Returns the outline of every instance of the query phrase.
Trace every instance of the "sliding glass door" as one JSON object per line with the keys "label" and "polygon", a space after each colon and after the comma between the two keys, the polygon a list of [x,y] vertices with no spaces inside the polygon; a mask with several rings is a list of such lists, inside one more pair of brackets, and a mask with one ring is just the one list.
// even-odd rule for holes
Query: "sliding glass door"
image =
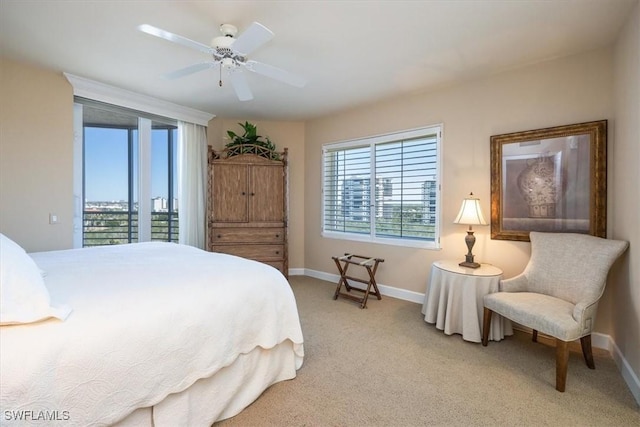
{"label": "sliding glass door", "polygon": [[82,247],[129,243],[141,241],[178,241],[178,217],[176,160],[177,154],[177,127],[168,119],[151,119],[121,108],[92,102],[76,103],[76,114],[82,114],[82,214],[81,227],[76,224],[76,234],[81,234]]}

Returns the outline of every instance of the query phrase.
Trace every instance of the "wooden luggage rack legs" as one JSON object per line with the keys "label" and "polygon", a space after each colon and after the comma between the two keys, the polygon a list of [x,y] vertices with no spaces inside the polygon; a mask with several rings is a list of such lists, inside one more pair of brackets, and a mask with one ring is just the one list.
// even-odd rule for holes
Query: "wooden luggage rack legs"
{"label": "wooden luggage rack legs", "polygon": [[[361,309],[366,308],[367,300],[370,294],[376,296],[378,300],[381,300],[381,296],[375,280],[375,274],[379,263],[384,261],[384,259],[374,258],[351,254],[345,254],[344,256],[338,257],[332,257],[340,273],[340,278],[334,296],[334,300],[341,296],[361,303]],[[367,270],[368,276],[368,280],[346,275],[350,265],[363,267]],[[367,285],[366,289],[362,289],[357,287],[351,286],[348,282],[348,280],[359,282]],[[363,297],[359,297],[349,293],[341,292],[341,288],[344,283],[347,292],[356,291],[364,293]],[[357,261],[353,259],[363,260]]]}

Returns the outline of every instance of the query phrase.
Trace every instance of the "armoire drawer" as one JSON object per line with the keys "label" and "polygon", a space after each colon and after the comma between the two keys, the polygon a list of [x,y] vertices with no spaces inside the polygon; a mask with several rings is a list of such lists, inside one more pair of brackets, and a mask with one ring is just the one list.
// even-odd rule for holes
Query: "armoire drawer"
{"label": "armoire drawer", "polygon": [[252,228],[248,227],[244,228],[228,228],[212,228],[210,236],[210,240],[213,245],[217,244],[236,243],[280,243],[284,242],[284,228]]}
{"label": "armoire drawer", "polygon": [[249,244],[245,245],[213,245],[211,251],[229,254],[260,261],[280,260],[284,259],[284,245],[274,245],[268,244],[264,245],[260,244]]}
{"label": "armoire drawer", "polygon": [[263,263],[271,266],[277,269],[284,274],[286,278],[287,274],[284,270],[284,261],[262,261]]}

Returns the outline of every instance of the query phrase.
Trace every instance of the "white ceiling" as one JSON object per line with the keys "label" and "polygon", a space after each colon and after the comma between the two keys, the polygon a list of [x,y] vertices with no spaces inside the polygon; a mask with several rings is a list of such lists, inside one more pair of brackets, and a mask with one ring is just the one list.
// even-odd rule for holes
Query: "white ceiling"
{"label": "white ceiling", "polygon": [[[550,59],[595,49],[613,42],[628,13],[639,0],[547,0],[315,1],[123,1],[76,1],[0,0],[0,52],[3,56],[91,79],[224,117],[278,120],[302,120],[409,92],[421,91]],[[136,26],[146,23],[206,44],[219,34],[219,24],[228,23],[236,25],[240,33],[254,20],[275,32],[275,38],[251,54],[249,58],[285,69],[308,79],[308,84],[301,90],[253,73],[247,73],[254,100],[239,102],[230,85],[218,86],[218,72],[207,70],[176,80],[166,80],[162,74],[209,59],[205,54],[138,32]]]}

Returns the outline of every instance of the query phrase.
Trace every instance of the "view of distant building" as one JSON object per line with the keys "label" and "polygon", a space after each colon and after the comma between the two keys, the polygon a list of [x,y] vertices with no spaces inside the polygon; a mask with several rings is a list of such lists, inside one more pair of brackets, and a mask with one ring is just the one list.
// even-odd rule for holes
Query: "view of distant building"
{"label": "view of distant building", "polygon": [[392,206],[389,205],[389,202],[391,202],[393,194],[393,187],[391,178],[376,178],[376,218],[391,218],[392,212]]}
{"label": "view of distant building", "polygon": [[370,180],[367,178],[350,178],[343,181],[342,202],[343,216],[345,220],[356,221],[361,221],[369,219],[370,205]]}
{"label": "view of distant building", "polygon": [[422,185],[422,190],[423,214],[423,218],[426,224],[435,225],[436,223],[436,207],[437,187],[435,177],[433,177],[429,180],[425,181]]}
{"label": "view of distant building", "polygon": [[[86,201],[85,204],[84,210],[93,212],[100,211],[129,211],[129,203],[123,199],[118,201]],[[151,212],[168,212],[169,206],[168,199],[161,197],[156,197],[151,199]],[[178,199],[174,198],[172,207],[173,211],[177,211],[178,205]],[[133,211],[137,211],[138,202],[133,203]]]}
{"label": "view of distant building", "polygon": [[[348,221],[366,221],[370,216],[371,198],[370,179],[353,177],[343,180],[342,187],[341,205],[343,218]],[[375,212],[376,218],[391,219],[395,208],[397,212],[399,201],[393,201],[393,189],[392,178],[377,178],[375,190]],[[418,218],[422,218],[423,224],[436,225],[436,214],[437,184],[434,177],[423,182],[421,200],[417,200],[414,208],[417,212]],[[409,208],[408,202],[404,201],[405,208]]]}

